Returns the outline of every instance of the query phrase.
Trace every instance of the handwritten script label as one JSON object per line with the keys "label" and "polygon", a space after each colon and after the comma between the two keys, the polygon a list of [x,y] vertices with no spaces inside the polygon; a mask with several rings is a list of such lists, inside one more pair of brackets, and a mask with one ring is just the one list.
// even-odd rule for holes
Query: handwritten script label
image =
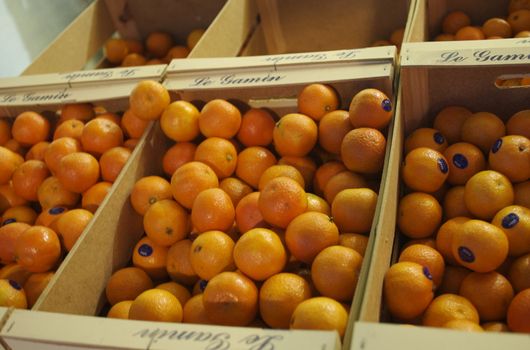
{"label": "handwritten script label", "polygon": [[217,332],[185,330],[167,330],[159,328],[153,329],[144,329],[133,333],[133,337],[137,337],[143,339],[149,339],[149,348],[160,340],[199,343],[204,344],[204,350],[227,350],[231,348],[232,343],[237,343],[244,346],[247,350],[274,350],[278,345],[277,343],[282,341],[284,337],[280,335],[249,335],[239,340],[233,339],[229,333],[221,332]]}
{"label": "handwritten script label", "polygon": [[268,72],[263,75],[248,76],[244,76],[236,74],[228,74],[216,77],[207,76],[195,78],[191,84],[190,82],[190,87],[204,87],[216,85],[227,86],[242,86],[266,83],[275,83],[280,81],[284,79],[287,75],[282,75],[275,72]]}
{"label": "handwritten script label", "polygon": [[530,62],[530,53],[508,53],[492,52],[492,50],[486,49],[482,49],[480,50],[476,50],[470,53],[464,52],[454,51],[444,52],[440,54],[439,59],[436,60],[437,63],[460,63],[466,61],[471,61],[483,63],[490,62],[494,63],[499,62]]}
{"label": "handwritten script label", "polygon": [[87,79],[92,79],[90,78],[105,80],[110,79],[115,77],[119,78],[134,77],[139,70],[136,68],[127,68],[129,69],[119,70],[114,69],[112,70],[105,70],[87,71],[83,71],[68,73],[61,76],[69,82],[73,81]]}
{"label": "handwritten script label", "polygon": [[48,103],[66,101],[72,99],[72,94],[68,88],[65,88],[58,91],[35,92],[31,92],[20,94],[14,94],[4,95],[0,96],[0,103],[10,104],[23,103]]}

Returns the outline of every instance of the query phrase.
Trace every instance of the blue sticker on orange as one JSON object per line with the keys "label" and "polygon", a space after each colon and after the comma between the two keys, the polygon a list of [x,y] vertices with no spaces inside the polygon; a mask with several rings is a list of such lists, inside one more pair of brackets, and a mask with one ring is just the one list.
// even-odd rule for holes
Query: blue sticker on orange
{"label": "blue sticker on orange", "polygon": [[430,280],[432,280],[433,279],[431,274],[428,268],[429,267],[424,266],[423,269],[423,274]]}
{"label": "blue sticker on orange", "polygon": [[469,248],[460,246],[458,249],[458,254],[461,260],[468,263],[471,263],[475,261],[475,257],[473,253]]}
{"label": "blue sticker on orange", "polygon": [[5,220],[4,220],[2,224],[2,226],[12,223],[17,221],[16,218],[9,218]]}
{"label": "blue sticker on orange", "polygon": [[57,215],[64,212],[67,209],[63,207],[55,207],[48,210],[49,214],[56,215]]}
{"label": "blue sticker on orange", "polygon": [[19,283],[14,280],[9,279],[9,283],[13,288],[17,290],[21,290],[22,288]]}
{"label": "blue sticker on orange", "polygon": [[153,248],[149,245],[147,244],[143,244],[138,248],[138,252],[141,256],[146,257],[150,256],[153,252]]}
{"label": "blue sticker on orange", "polygon": [[448,166],[445,160],[441,158],[440,157],[437,161],[438,165],[439,168],[442,173],[447,173],[449,169],[448,170]]}
{"label": "blue sticker on orange", "polygon": [[513,213],[511,213],[507,215],[502,219],[502,227],[506,229],[509,229],[514,227],[519,222],[519,218],[517,214]]}
{"label": "blue sticker on orange", "polygon": [[387,112],[390,112],[392,109],[392,104],[390,100],[388,99],[384,99],[381,104],[382,108]]}
{"label": "blue sticker on orange", "polygon": [[433,136],[435,143],[439,144],[443,144],[445,142],[445,138],[444,137],[440,132],[436,132]]}
{"label": "blue sticker on orange", "polygon": [[206,280],[200,280],[199,283],[199,288],[203,293],[208,283],[208,281]]}
{"label": "blue sticker on orange", "polygon": [[499,140],[496,140],[492,147],[491,151],[493,152],[491,153],[495,153],[498,152],[501,147],[503,142],[502,139],[497,139]]}
{"label": "blue sticker on orange", "polygon": [[453,164],[458,168],[460,169],[464,169],[467,168],[468,164],[468,160],[463,154],[457,153],[453,156],[452,160]]}

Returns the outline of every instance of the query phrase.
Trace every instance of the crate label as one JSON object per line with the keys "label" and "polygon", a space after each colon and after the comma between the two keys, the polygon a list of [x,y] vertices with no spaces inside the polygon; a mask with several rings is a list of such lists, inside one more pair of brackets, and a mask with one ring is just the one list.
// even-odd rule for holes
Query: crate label
{"label": "crate label", "polygon": [[54,90],[27,92],[0,94],[0,105],[9,105],[42,104],[49,104],[69,102],[74,102],[75,99],[70,88],[65,87]]}

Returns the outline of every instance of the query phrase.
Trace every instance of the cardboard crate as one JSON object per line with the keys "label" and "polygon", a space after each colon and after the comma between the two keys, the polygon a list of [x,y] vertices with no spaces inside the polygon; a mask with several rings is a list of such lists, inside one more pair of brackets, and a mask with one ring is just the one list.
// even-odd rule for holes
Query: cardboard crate
{"label": "cardboard crate", "polygon": [[498,79],[507,79],[530,75],[530,41],[526,39],[503,39],[496,40],[465,42],[433,42],[404,44],[401,53],[401,69],[395,120],[389,158],[389,168],[391,172],[386,178],[384,197],[385,206],[382,211],[376,231],[374,246],[363,302],[360,308],[359,322],[354,325],[352,349],[398,349],[428,347],[432,349],[451,349],[461,347],[464,335],[467,349],[519,349],[528,348],[530,340],[527,335],[515,334],[472,334],[444,329],[423,327],[407,327],[403,325],[387,323],[390,318],[382,301],[384,276],[391,263],[397,260],[399,246],[405,239],[397,232],[396,221],[401,184],[399,171],[403,158],[404,139],[414,130],[420,127],[430,127],[437,112],[447,105],[463,105],[473,112],[486,111],[494,113],[506,121],[515,112],[530,108],[530,87],[499,87],[496,83]]}
{"label": "cardboard crate", "polygon": [[483,1],[477,0],[416,0],[415,6],[411,20],[410,29],[408,38],[409,42],[420,42],[433,40],[436,35],[441,33],[441,29],[442,21],[445,15],[452,11],[461,10],[470,16],[472,25],[482,26],[485,21],[493,17],[506,17],[508,14],[508,7],[510,0]]}
{"label": "cardboard crate", "polygon": [[[128,264],[133,247],[143,233],[142,219],[133,209],[128,198],[133,184],[142,176],[163,174],[161,160],[165,150],[174,143],[165,137],[157,123],[148,133],[123,172],[120,183],[106,201],[99,224],[94,223],[76,248],[76,255],[64,265],[68,272],[54,290],[48,289],[41,301],[39,310],[52,311],[52,313],[17,310],[9,318],[7,330],[0,333],[5,342],[14,349],[23,349],[46,344],[51,347],[61,345],[78,348],[120,348],[135,349],[153,346],[162,350],[182,346],[188,349],[220,348],[249,349],[265,348],[286,349],[298,348],[311,349],[337,349],[349,347],[351,329],[346,332],[343,345],[335,331],[298,331],[160,323],[88,317],[99,314],[105,295],[105,285],[112,272]],[[393,82],[395,49],[390,46],[370,49],[329,52],[319,60],[286,56],[272,56],[232,59],[174,60],[164,83],[175,99],[195,101],[207,101],[213,98],[235,99],[250,106],[268,107],[280,115],[296,109],[296,95],[306,84],[313,82],[325,82],[335,87],[346,105],[361,88],[376,87],[393,97]],[[358,305],[361,301],[373,243],[369,242],[350,314],[349,329],[357,316]],[[229,77],[235,85],[226,85],[222,77]],[[56,312],[74,313],[78,315],[64,315]],[[327,75],[320,74],[325,67]],[[377,213],[382,205],[379,199]],[[383,179],[388,172],[385,166]],[[376,218],[371,229],[377,226]],[[381,185],[380,194],[385,190]],[[71,295],[65,295],[70,289]]]}
{"label": "cardboard crate", "polygon": [[[160,81],[166,65],[108,69],[88,71],[81,71],[62,74],[50,74],[0,79],[0,117],[5,118],[15,118],[19,113],[29,110],[40,112],[51,111],[53,116],[63,103],[90,102],[103,107],[112,112],[118,112],[127,110],[130,92],[139,81],[149,79]],[[100,306],[99,300],[86,300],[79,291],[85,288],[87,279],[93,283],[103,285],[115,266],[113,253],[106,241],[105,229],[115,228],[121,218],[113,215],[103,208],[107,205],[121,206],[120,196],[108,195],[75,245],[66,256],[50,282],[34,306],[33,310],[52,310],[68,313],[94,313]],[[123,176],[124,170],[112,186],[112,193],[129,190],[134,183],[128,183],[128,178]],[[139,142],[124,169],[128,169],[139,154],[145,143],[146,132]],[[85,275],[87,261],[91,261],[88,266],[98,265],[101,269],[94,269],[95,273],[90,276]],[[95,233],[88,235],[88,230]]]}
{"label": "cardboard crate", "polygon": [[322,51],[368,47],[377,40],[388,39],[393,30],[408,27],[408,23],[415,0],[402,0],[398,1],[386,0],[371,1],[355,0],[328,0],[324,6],[320,1],[278,0],[229,0],[226,5],[212,24],[209,31],[189,57],[226,57]]}
{"label": "cardboard crate", "polygon": [[22,75],[26,75],[74,71],[84,69],[91,69],[104,66],[104,61],[102,49],[106,40],[117,32],[121,37],[144,40],[151,31],[162,30],[171,33],[177,42],[185,45],[187,35],[193,30],[199,28],[206,29],[225,4],[226,0],[210,0],[206,1],[194,0],[156,0],[147,2],[138,0],[95,0],[25,69]]}

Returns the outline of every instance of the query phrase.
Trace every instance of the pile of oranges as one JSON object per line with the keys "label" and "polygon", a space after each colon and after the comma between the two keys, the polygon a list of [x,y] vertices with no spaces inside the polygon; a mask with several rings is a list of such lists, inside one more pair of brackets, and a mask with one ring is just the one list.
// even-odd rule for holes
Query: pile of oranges
{"label": "pile of oranges", "polygon": [[442,21],[442,33],[436,36],[433,40],[440,41],[463,40],[503,39],[504,38],[523,38],[530,37],[530,1],[526,0],[511,0],[507,10],[508,14],[506,17],[496,17],[486,20],[482,25],[472,24],[470,16],[464,12],[459,10],[453,11],[445,15]]}
{"label": "pile of oranges", "polygon": [[440,111],[434,119],[433,128],[418,128],[405,139],[405,157],[401,172],[407,193],[399,201],[397,224],[400,232],[409,239],[400,252],[399,259],[386,273],[384,281],[384,295],[385,303],[394,320],[399,322],[472,331],[497,331],[530,332],[530,110],[519,111],[504,121],[495,114],[487,112],[473,113],[463,106],[448,106]]}
{"label": "pile of oranges", "polygon": [[392,116],[392,103],[385,94],[375,89],[361,90],[353,97],[348,110],[340,109],[340,97],[331,86],[317,83],[305,86],[297,97],[298,111],[278,117],[269,110],[237,106],[223,99],[210,100],[200,108],[183,100],[170,103],[160,84],[146,81],[138,84],[131,96],[131,105],[151,111],[154,119],[160,112],[160,126],[165,135],[175,143],[163,155],[163,173],[141,178],[135,184],[130,197],[132,206],[143,219],[144,235],[136,245],[132,254],[132,265],[118,270],[111,276],[106,289],[107,300],[111,306],[107,317],[223,325],[302,329],[331,329],[343,336],[347,324],[349,304],[353,298],[374,215],[386,148],[385,133]]}
{"label": "pile of oranges", "polygon": [[1,216],[0,237],[0,306],[13,306],[19,308],[32,307],[54,274],[64,255],[71,250],[115,181],[149,122],[140,118],[128,110],[123,117],[87,103],[63,105],[58,112],[49,114],[25,111],[11,121],[7,118],[0,119],[0,212]]}
{"label": "pile of oranges", "polygon": [[172,59],[181,58],[186,58],[190,52],[201,38],[204,33],[204,29],[195,29],[188,34],[185,45],[177,45],[173,37],[169,33],[160,31],[153,32],[148,35],[143,43],[139,40],[133,39],[111,38],[107,40],[104,46],[104,54],[106,59],[111,65],[124,67],[148,65],[165,64],[169,63]]}

